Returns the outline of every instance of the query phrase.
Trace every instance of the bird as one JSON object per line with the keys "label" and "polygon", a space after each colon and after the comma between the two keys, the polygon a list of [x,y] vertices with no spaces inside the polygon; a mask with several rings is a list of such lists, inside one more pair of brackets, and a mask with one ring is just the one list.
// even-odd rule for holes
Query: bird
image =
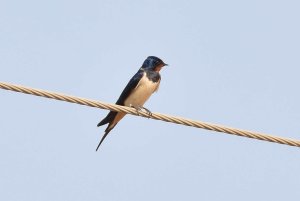
{"label": "bird", "polygon": [[[144,103],[149,99],[152,94],[158,90],[161,80],[160,71],[164,66],[168,66],[168,64],[164,63],[161,59],[155,56],[148,56],[142,65],[134,76],[130,80],[122,92],[116,103],[117,105],[133,107],[139,112],[143,109],[151,116],[153,114],[147,108],[143,107]],[[96,152],[104,140],[109,133],[126,114],[127,113],[121,112],[110,111],[104,119],[97,124],[98,127],[103,125],[108,124],[107,128],[105,129],[104,134],[99,143],[96,149]]]}

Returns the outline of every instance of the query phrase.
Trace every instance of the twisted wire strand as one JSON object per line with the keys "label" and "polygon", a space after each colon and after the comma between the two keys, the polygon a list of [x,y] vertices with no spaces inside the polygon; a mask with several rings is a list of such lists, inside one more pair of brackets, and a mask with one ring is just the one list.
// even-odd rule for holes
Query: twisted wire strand
{"label": "twisted wire strand", "polygon": [[255,132],[238,129],[228,127],[189,119],[167,115],[158,113],[153,113],[150,117],[146,112],[142,111],[137,112],[136,109],[129,107],[112,104],[102,102],[83,98],[68,95],[37,89],[1,82],[0,83],[0,88],[17,92],[54,99],[73,103],[114,111],[119,112],[123,112],[128,114],[150,118],[183,125],[188,126],[210,130],[234,135],[256,139],[266,141],[293,146],[300,147],[300,141],[298,140],[291,139]]}

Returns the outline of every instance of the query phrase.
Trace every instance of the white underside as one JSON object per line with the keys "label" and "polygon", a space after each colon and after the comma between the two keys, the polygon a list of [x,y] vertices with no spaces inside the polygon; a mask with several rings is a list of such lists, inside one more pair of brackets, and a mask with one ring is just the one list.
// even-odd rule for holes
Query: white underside
{"label": "white underside", "polygon": [[125,106],[143,106],[144,104],[155,91],[157,91],[158,87],[159,87],[160,81],[156,82],[157,83],[153,82],[147,78],[146,74],[145,72],[142,78],[135,89],[133,91],[129,97],[124,101]]}
{"label": "white underside", "polygon": [[[155,91],[157,91],[160,83],[160,81],[159,81],[155,83],[148,79],[146,75],[146,73],[145,72],[142,78],[136,87],[131,93],[124,103],[125,106],[132,106],[136,107],[143,106],[144,104]],[[114,120],[111,125],[110,123],[110,128],[113,128],[125,115],[126,114],[122,112],[118,112],[118,113],[114,119]]]}

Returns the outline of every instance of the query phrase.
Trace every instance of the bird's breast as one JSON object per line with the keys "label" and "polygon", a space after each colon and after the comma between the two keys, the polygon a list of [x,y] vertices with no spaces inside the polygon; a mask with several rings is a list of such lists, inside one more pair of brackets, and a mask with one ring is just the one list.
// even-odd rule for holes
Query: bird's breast
{"label": "bird's breast", "polygon": [[125,106],[131,106],[129,105],[138,106],[143,106],[144,104],[149,98],[152,94],[154,92],[158,89],[160,83],[160,79],[156,82],[151,81],[146,75],[146,73],[144,73],[143,77],[142,77],[137,86],[132,92],[129,96],[124,102]]}

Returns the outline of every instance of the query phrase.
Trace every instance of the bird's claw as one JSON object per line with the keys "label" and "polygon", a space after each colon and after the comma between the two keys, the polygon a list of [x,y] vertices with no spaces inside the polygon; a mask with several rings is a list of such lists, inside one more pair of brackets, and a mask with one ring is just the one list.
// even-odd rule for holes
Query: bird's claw
{"label": "bird's claw", "polygon": [[148,119],[149,118],[152,116],[152,112],[148,109],[142,106],[135,106],[131,104],[130,103],[130,107],[131,107],[135,108],[138,115],[140,116],[140,111],[144,110],[148,115]]}
{"label": "bird's claw", "polygon": [[144,107],[140,107],[145,110],[148,115],[148,119],[149,118],[152,116],[152,112],[148,109]]}

